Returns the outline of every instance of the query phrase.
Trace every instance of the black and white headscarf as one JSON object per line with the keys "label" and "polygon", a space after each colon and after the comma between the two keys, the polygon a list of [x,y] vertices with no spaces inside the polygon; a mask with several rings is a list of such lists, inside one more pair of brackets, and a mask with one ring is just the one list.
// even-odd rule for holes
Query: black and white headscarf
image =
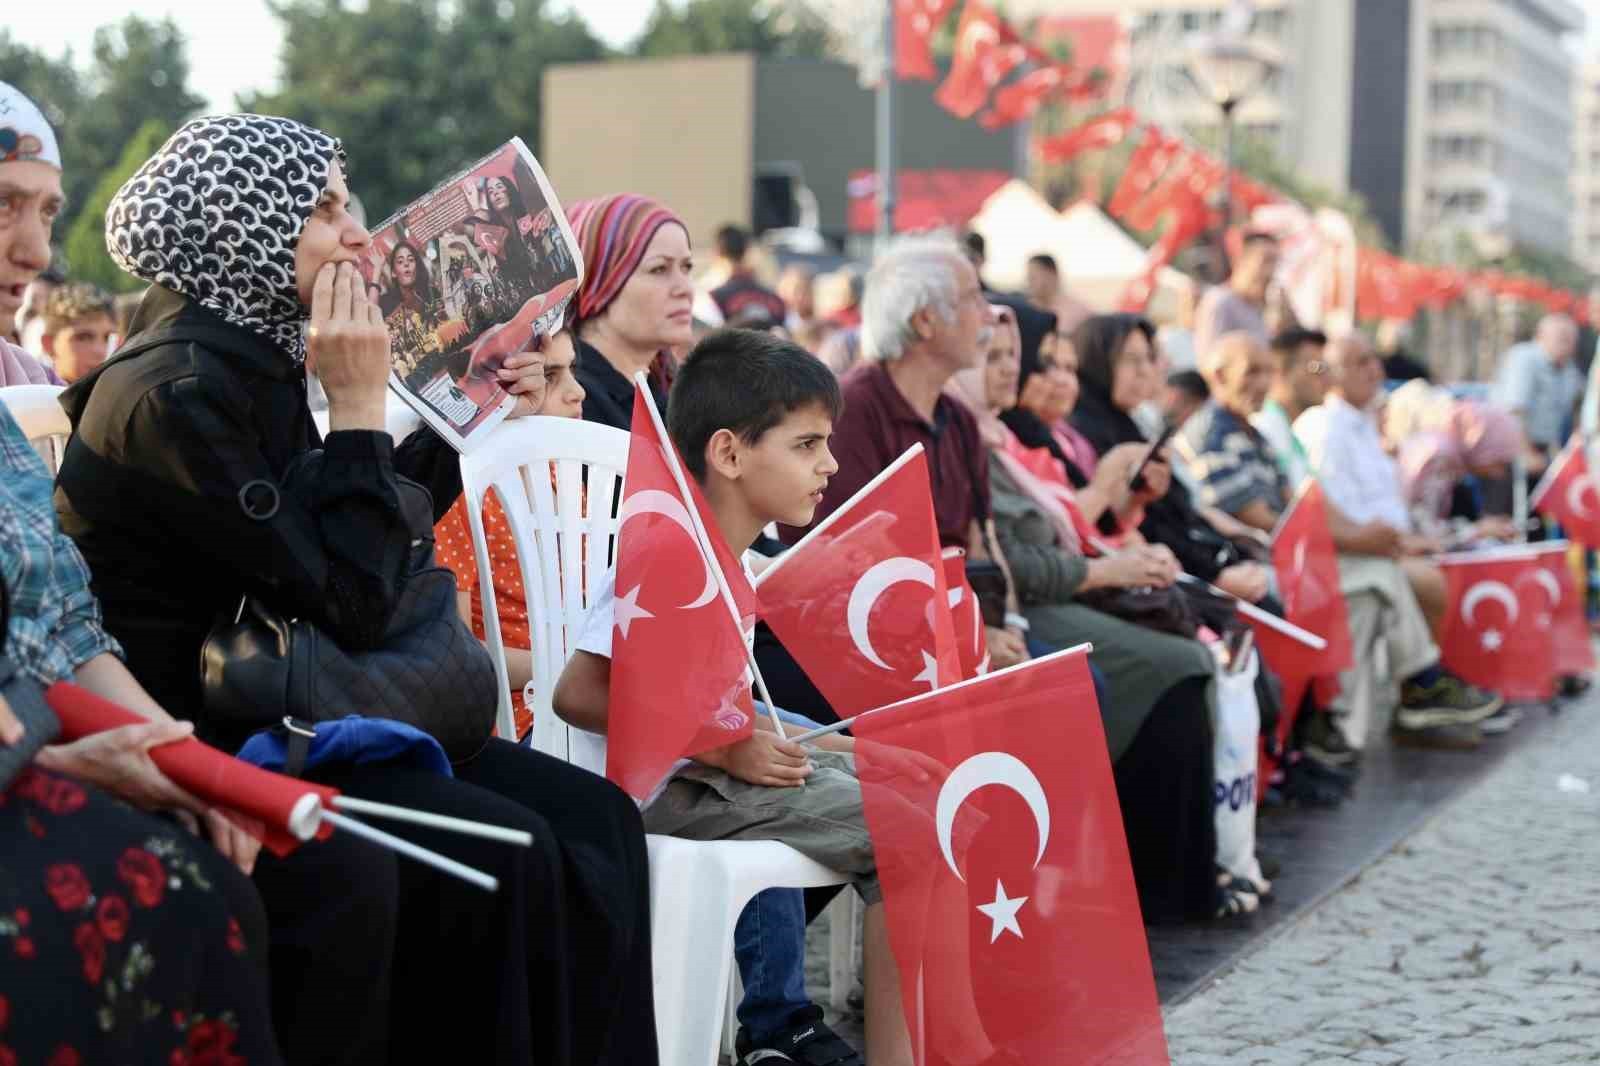
{"label": "black and white headscarf", "polygon": [[345,159],[340,141],[318,130],[289,119],[249,114],[202,117],[186,124],[118,190],[106,213],[107,252],[126,272],[185,295],[231,323],[266,337],[298,362],[304,359],[302,325],[310,311],[300,302],[295,283],[295,247],[326,186],[333,161]]}

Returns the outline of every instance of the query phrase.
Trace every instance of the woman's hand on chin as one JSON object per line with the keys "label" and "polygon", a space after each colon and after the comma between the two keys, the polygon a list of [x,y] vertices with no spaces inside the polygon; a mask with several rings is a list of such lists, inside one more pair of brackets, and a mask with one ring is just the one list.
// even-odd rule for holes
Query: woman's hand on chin
{"label": "woman's hand on chin", "polygon": [[318,271],[313,291],[312,315],[307,342],[307,368],[317,374],[328,396],[330,430],[357,429],[384,430],[385,397],[390,370],[390,350],[388,333],[378,306],[370,303],[352,263],[327,264]]}

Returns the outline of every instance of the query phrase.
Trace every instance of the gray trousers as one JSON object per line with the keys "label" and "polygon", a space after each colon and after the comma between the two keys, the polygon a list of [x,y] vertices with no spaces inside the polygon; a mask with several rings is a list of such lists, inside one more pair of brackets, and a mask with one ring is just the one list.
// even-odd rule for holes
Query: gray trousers
{"label": "gray trousers", "polygon": [[[1341,730],[1352,748],[1363,749],[1374,725],[1381,687],[1394,684],[1438,663],[1440,654],[1403,569],[1396,561],[1378,556],[1340,555],[1338,559],[1342,592],[1346,600],[1355,661],[1354,667],[1338,675],[1342,691],[1329,708],[1339,719]],[[1386,650],[1387,676],[1379,676],[1377,649],[1381,646]]]}

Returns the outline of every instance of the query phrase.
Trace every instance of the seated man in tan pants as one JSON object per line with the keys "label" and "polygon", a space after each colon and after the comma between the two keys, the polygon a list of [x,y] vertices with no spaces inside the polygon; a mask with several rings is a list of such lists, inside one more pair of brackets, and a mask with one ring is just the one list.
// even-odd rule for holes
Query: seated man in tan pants
{"label": "seated man in tan pants", "polygon": [[[1428,548],[1369,514],[1371,500],[1378,497],[1378,463],[1390,464],[1378,443],[1377,426],[1362,410],[1375,396],[1379,380],[1360,359],[1348,358],[1350,392],[1343,391],[1337,353],[1371,352],[1344,341],[1335,344],[1333,390],[1322,406],[1306,412],[1295,425],[1316,423],[1315,441],[1302,439],[1329,503],[1330,531],[1340,552],[1341,589],[1347,601],[1356,664],[1340,676],[1341,690],[1326,714],[1312,720],[1306,749],[1312,757],[1338,766],[1354,761],[1370,734],[1380,691],[1374,651],[1381,640],[1386,647],[1390,676],[1401,680],[1401,699],[1392,725],[1397,740],[1429,746],[1475,746],[1480,738],[1478,724],[1501,710],[1502,699],[1460,681],[1439,667],[1439,653],[1425,607],[1408,574],[1413,564],[1425,584],[1438,568],[1402,555]],[[1200,355],[1200,368],[1212,390],[1210,403],[1188,421],[1174,442],[1200,484],[1200,499],[1257,528],[1271,531],[1289,502],[1289,489],[1267,441],[1247,421],[1262,406],[1275,369],[1267,350],[1250,335],[1226,334]],[[1392,485],[1386,491],[1398,499],[1398,484],[1392,465],[1384,465]],[[1374,454],[1346,438],[1369,434]],[[1335,441],[1331,470],[1322,469],[1330,439]],[[1437,589],[1443,606],[1442,578]]]}

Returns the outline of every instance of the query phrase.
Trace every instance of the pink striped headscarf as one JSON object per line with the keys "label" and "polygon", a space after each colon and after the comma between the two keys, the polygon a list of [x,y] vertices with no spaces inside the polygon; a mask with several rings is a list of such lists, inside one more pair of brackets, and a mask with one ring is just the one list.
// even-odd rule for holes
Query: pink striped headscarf
{"label": "pink striped headscarf", "polygon": [[637,194],[616,194],[575,202],[567,208],[568,218],[584,259],[585,277],[576,299],[576,324],[598,316],[613,302],[636,270],[651,240],[663,224],[674,223],[687,228],[680,216],[657,201]]}

